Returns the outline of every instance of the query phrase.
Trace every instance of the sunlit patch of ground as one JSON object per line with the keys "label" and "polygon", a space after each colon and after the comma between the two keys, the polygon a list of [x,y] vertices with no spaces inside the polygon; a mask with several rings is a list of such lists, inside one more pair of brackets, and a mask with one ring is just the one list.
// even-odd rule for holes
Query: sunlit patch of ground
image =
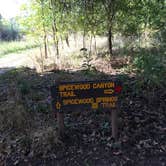
{"label": "sunlit patch of ground", "polygon": [[[49,46],[48,53],[49,53],[48,58],[44,58],[44,51],[42,48],[42,56],[39,48],[37,49],[33,49],[19,53],[17,53],[9,54],[4,57],[0,58],[0,73],[4,73],[6,71],[2,69],[5,68],[17,68],[22,66],[23,67],[35,68],[37,71],[41,72],[42,68],[46,68],[49,66],[53,66],[50,68],[56,68],[58,63],[58,68],[71,68],[71,66],[72,66],[76,67],[81,66],[81,62],[77,60],[77,58],[73,56],[78,56],[81,54],[80,50],[83,46],[82,41],[82,37],[78,35],[76,39],[76,42],[73,36],[69,37],[69,42],[70,46],[67,46],[66,42],[64,41],[59,44],[60,56],[60,60],[57,61],[53,46]],[[96,44],[98,49],[99,49],[106,46],[104,45],[107,45],[107,38],[105,37],[96,37]],[[89,39],[87,39],[86,46],[89,51],[90,49],[90,43]],[[93,52],[95,49],[95,42],[93,39],[91,48]]]}

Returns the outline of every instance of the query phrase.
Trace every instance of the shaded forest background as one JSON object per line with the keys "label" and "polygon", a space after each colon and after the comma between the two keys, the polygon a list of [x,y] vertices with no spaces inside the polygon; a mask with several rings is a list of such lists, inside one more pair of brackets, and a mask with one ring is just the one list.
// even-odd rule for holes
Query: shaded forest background
{"label": "shaded forest background", "polygon": [[[139,73],[144,74],[152,80],[158,82],[163,78],[165,63],[165,32],[166,34],[165,25],[165,1],[161,0],[154,0],[150,1],[142,0],[123,0],[125,1],[117,0],[106,0],[102,1],[98,0],[80,0],[82,1],[76,0],[57,1],[51,0],[32,0],[21,7],[21,15],[8,21],[0,17],[0,37],[1,41],[8,41],[19,40],[33,41],[19,50],[22,50],[39,46],[43,58],[47,58],[50,54],[54,54],[57,64],[60,57],[60,42],[65,41],[68,46],[70,46],[70,37],[72,34],[76,44],[76,46],[78,41],[82,40],[82,44],[81,48],[86,48],[88,55],[84,55],[86,58],[86,63],[90,63],[92,56],[92,42],[95,42],[95,54],[97,53],[96,49],[96,36],[106,36],[108,40],[108,49],[104,51],[110,58],[114,55],[123,56],[127,56],[132,65]],[[7,51],[5,49],[1,54],[13,52],[11,50]],[[14,52],[20,49],[16,46],[13,46]],[[130,64],[129,70],[132,70]],[[89,42],[87,45],[87,38]]]}

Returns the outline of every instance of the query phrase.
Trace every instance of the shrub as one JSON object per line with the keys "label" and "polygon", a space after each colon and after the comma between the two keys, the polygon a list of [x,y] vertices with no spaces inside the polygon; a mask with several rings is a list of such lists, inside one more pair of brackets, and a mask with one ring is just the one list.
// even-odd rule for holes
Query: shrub
{"label": "shrub", "polygon": [[164,53],[161,53],[155,50],[156,49],[153,49],[149,50],[142,50],[138,53],[137,54],[135,58],[134,57],[133,65],[137,72],[137,74],[143,78],[143,80],[149,84],[163,85],[165,83],[165,79],[166,67]]}

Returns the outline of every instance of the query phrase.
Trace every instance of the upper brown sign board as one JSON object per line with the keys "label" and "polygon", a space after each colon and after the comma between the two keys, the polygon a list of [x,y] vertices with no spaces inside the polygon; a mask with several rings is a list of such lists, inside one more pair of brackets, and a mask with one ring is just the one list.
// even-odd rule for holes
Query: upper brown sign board
{"label": "upper brown sign board", "polygon": [[51,87],[51,91],[53,107],[55,110],[60,112],[63,111],[83,110],[88,109],[95,109],[95,110],[100,108],[104,109],[108,109],[115,108],[117,104],[118,99],[118,95],[119,95],[122,89],[121,83],[119,81],[111,80],[106,80],[102,81],[92,81],[72,82],[63,82]]}

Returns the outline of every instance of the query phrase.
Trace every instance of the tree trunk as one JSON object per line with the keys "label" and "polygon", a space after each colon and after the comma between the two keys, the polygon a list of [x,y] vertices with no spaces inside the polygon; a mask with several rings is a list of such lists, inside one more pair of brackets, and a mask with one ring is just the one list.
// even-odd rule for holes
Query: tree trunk
{"label": "tree trunk", "polygon": [[73,34],[75,43],[75,47],[77,47],[77,33],[75,31]]}
{"label": "tree trunk", "polygon": [[53,43],[55,55],[56,58],[56,41],[55,34],[56,36],[55,31],[54,25],[52,25],[52,31],[53,39]]}
{"label": "tree trunk", "polygon": [[61,34],[60,38],[61,42],[61,48],[64,49],[64,44],[63,39]]}
{"label": "tree trunk", "polygon": [[96,40],[96,36],[94,34],[93,38],[94,36],[94,40],[95,50],[95,55],[97,55],[97,45]]}
{"label": "tree trunk", "polygon": [[86,38],[85,40],[86,34],[85,30],[84,28],[83,37],[83,48],[86,48]]}
{"label": "tree trunk", "polygon": [[56,49],[57,57],[59,60],[59,41],[57,37],[56,42]]}
{"label": "tree trunk", "polygon": [[108,38],[109,50],[110,56],[114,55],[113,54],[112,46],[113,48],[112,41],[112,27],[110,27],[109,30],[108,34]]}
{"label": "tree trunk", "polygon": [[66,43],[68,47],[70,47],[69,40],[69,38],[68,33],[65,37]]}
{"label": "tree trunk", "polygon": [[47,39],[47,45],[48,55],[51,55],[51,50],[50,50],[48,38]]}
{"label": "tree trunk", "polygon": [[113,48],[112,39],[112,34],[113,22],[115,15],[115,0],[107,0],[107,4],[106,2],[105,4],[103,0],[103,4],[106,11],[107,17],[108,34],[108,38],[109,50],[110,58],[113,54],[113,50],[112,46]]}
{"label": "tree trunk", "polygon": [[45,33],[44,37],[43,41],[44,39],[44,48],[45,54],[45,58],[48,58],[47,49],[47,37]]}
{"label": "tree trunk", "polygon": [[92,35],[90,35],[90,43],[89,54],[92,55]]}
{"label": "tree trunk", "polygon": [[40,65],[41,69],[42,74],[44,70],[44,61],[43,63],[44,59],[43,61],[42,49],[40,45],[40,50],[41,62],[41,67]]}
{"label": "tree trunk", "polygon": [[55,50],[56,48],[56,52],[55,57],[56,55],[58,60],[59,56],[59,44],[58,46],[59,43],[57,35],[57,30],[58,32],[56,24],[55,11],[55,3],[53,2],[56,2],[52,0],[50,1],[50,5],[52,12],[53,19],[52,22],[53,20],[52,25],[53,36],[54,46]]}
{"label": "tree trunk", "polygon": [[47,35],[45,22],[44,17],[45,13],[44,12],[44,6],[43,2],[45,1],[41,0],[41,6],[42,18],[42,22],[44,37],[43,35],[44,48],[45,54],[45,58],[48,58],[47,51]]}

